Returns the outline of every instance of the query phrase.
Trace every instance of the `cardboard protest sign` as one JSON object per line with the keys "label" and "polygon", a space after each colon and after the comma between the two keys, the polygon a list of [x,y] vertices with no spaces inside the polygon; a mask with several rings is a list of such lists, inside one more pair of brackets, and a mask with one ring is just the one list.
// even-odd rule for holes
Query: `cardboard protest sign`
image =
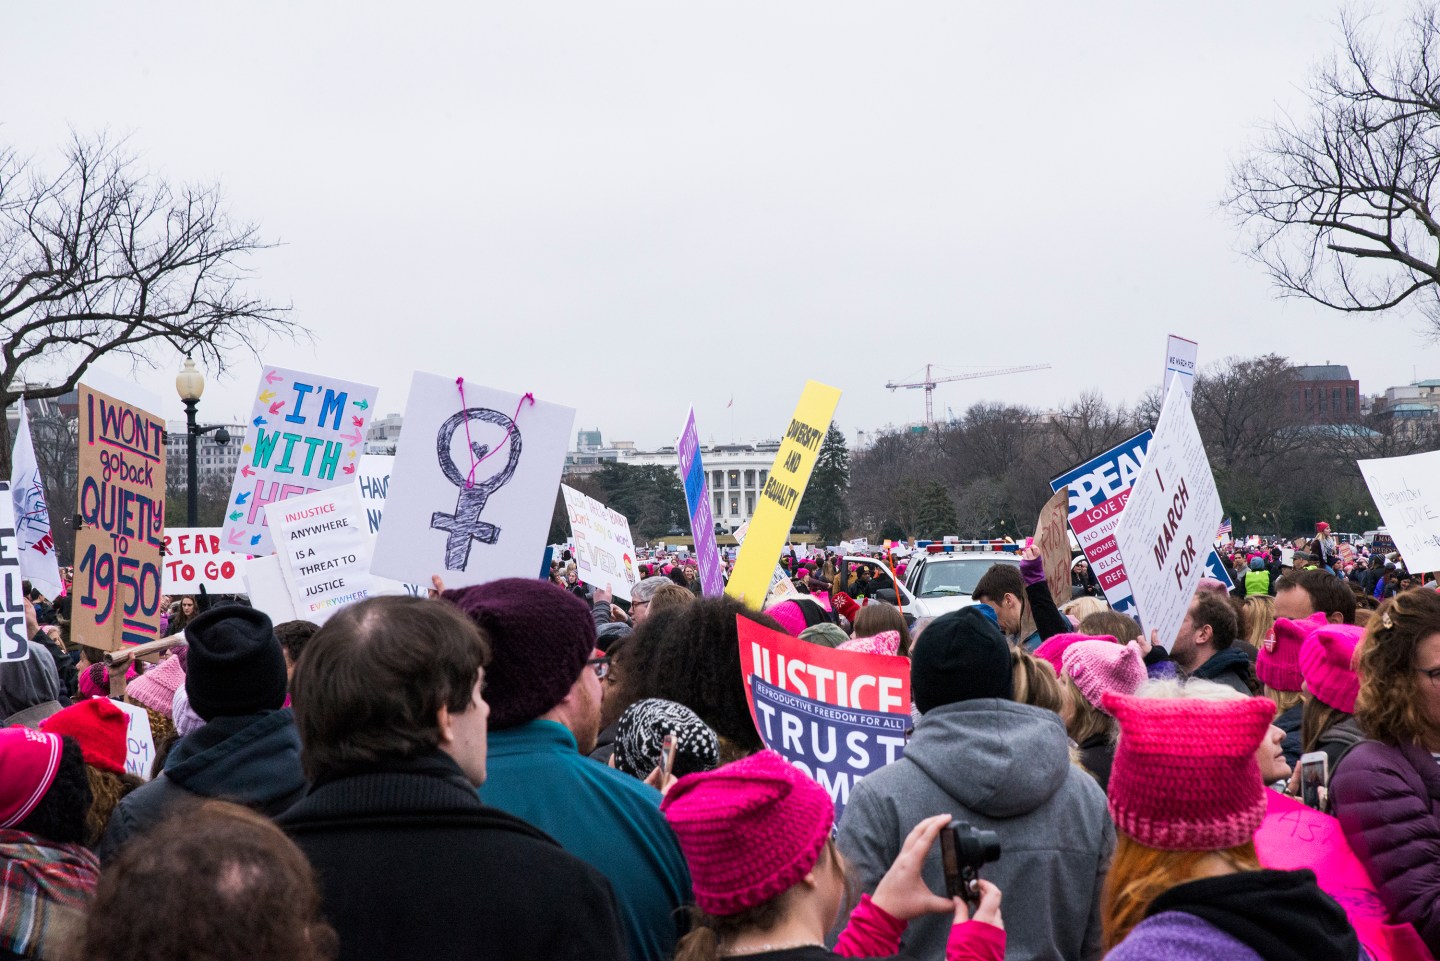
{"label": "cardboard protest sign", "polygon": [[1424,453],[1390,458],[1361,460],[1357,463],[1397,550],[1401,553],[1409,571],[1440,571],[1440,450]]}
{"label": "cardboard protest sign", "polygon": [[25,660],[29,655],[28,633],[26,625],[22,584],[24,578],[20,560],[20,547],[15,528],[15,514],[8,483],[0,482],[0,577],[4,579],[0,586],[0,614],[4,620],[4,628],[0,635],[0,663]]}
{"label": "cardboard protest sign", "polygon": [[1071,600],[1071,556],[1066,522],[1068,513],[1069,491],[1063,487],[1054,493],[1041,510],[1034,535],[1034,542],[1039,548],[1049,592],[1057,607]]}
{"label": "cardboard protest sign", "polygon": [[581,581],[603,589],[611,589],[616,597],[629,601],[631,589],[639,580],[635,562],[635,549],[626,517],[581,492],[563,484],[560,488],[566,505],[575,545],[574,555],[578,575]]}
{"label": "cardboard protest sign", "polygon": [[370,575],[372,544],[355,484],[348,484],[267,505],[265,509],[275,541],[281,569],[299,617],[321,624],[340,607],[380,594],[393,592]]}
{"label": "cardboard protest sign", "polygon": [[715,536],[711,497],[702,460],[693,406],[689,411],[677,445],[679,472],[684,486],[703,597],[716,597],[724,592],[724,584],[719,554]]}
{"label": "cardboard protest sign", "polygon": [[838,821],[855,782],[901,756],[912,721],[910,713],[909,666],[908,658],[835,650],[807,643],[737,616],[741,664],[751,714],[763,742],[826,788],[835,803]]}
{"label": "cardboard protest sign", "polygon": [[360,502],[365,513],[369,534],[376,535],[379,531],[389,490],[389,483],[395,459],[393,455],[382,455],[366,454],[361,457],[355,479],[359,490]]}
{"label": "cardboard protest sign", "polygon": [[763,605],[772,568],[785,543],[841,394],[838,389],[813,381],[808,381],[785,433],[765,482],[745,539],[725,592],[757,610]]}
{"label": "cardboard protest sign", "polygon": [[147,781],[151,778],[151,770],[155,756],[153,733],[148,715],[144,707],[112,699],[112,703],[127,714],[127,754],[125,764],[125,771]]}
{"label": "cardboard protest sign", "polygon": [[377,387],[275,367],[264,367],[249,420],[253,433],[242,446],[221,535],[227,547],[257,556],[276,552],[265,518],[266,505],[350,482],[357,469],[367,424],[376,399]]}
{"label": "cardboard protest sign", "polygon": [[44,488],[32,442],[27,409],[23,396],[19,403],[19,419],[13,444],[10,490],[13,501],[21,571],[46,598],[53,599],[63,594],[64,586],[61,579]]}
{"label": "cardboard protest sign", "polygon": [[1188,398],[1192,394],[1198,354],[1198,343],[1171,334],[1167,341],[1165,369],[1162,390],[1162,400],[1174,384],[1183,390]]}
{"label": "cardboard protest sign", "polygon": [[533,577],[544,551],[557,488],[575,414],[574,409],[486,387],[479,383],[418,372],[413,377],[391,480],[392,494],[387,501],[373,567],[374,573],[401,581],[428,584],[433,574],[442,574],[448,587],[462,587],[508,576]]}
{"label": "cardboard protest sign", "polygon": [[209,593],[232,594],[245,592],[244,568],[249,555],[221,549],[221,528],[167,528],[164,535],[162,591],[167,594],[196,594],[202,584]]}
{"label": "cardboard protest sign", "polygon": [[1206,575],[1206,565],[1223,511],[1203,443],[1190,408],[1189,396],[1174,390],[1164,400],[1155,436],[1113,535],[1121,555],[1143,626],[1147,631],[1158,630],[1161,645],[1170,651],[1200,579]]}
{"label": "cardboard protest sign", "polygon": [[72,635],[84,644],[104,650],[118,650],[122,643],[143,643],[159,637],[159,602],[162,591],[161,552],[164,540],[165,472],[164,423],[159,416],[81,384],[79,390],[79,478],[78,513],[82,526],[76,536],[76,564],[72,595]]}

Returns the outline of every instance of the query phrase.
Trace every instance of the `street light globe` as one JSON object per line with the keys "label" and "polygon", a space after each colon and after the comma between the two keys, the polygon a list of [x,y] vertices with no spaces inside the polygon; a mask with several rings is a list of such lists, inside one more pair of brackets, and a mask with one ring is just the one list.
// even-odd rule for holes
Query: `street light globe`
{"label": "street light globe", "polygon": [[202,396],[205,385],[205,380],[203,375],[195,366],[192,359],[187,355],[181,370],[176,377],[176,389],[182,401],[198,401]]}

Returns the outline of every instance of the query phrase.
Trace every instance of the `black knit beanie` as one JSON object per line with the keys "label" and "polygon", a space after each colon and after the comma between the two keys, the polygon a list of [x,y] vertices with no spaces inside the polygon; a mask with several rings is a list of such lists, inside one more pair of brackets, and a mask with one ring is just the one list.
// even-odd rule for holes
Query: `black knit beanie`
{"label": "black knit beanie", "polygon": [[1013,683],[1010,646],[996,625],[972,606],[942,615],[925,627],[911,654],[911,693],[915,706],[923,713],[937,707],[962,701],[983,698],[1013,699]]}
{"label": "black knit beanie", "polygon": [[225,605],[201,613],[185,627],[185,634],[189,647],[185,686],[191,707],[205,722],[217,717],[241,716],[282,708],[287,692],[287,676],[283,652],[270,620],[263,612],[239,605]]}

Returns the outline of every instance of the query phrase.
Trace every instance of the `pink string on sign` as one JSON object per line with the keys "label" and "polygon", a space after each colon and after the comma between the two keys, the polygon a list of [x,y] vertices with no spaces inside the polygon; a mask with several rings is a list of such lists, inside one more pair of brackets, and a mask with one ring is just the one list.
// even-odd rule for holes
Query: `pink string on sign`
{"label": "pink string on sign", "polygon": [[[479,466],[503,447],[508,441],[515,428],[521,408],[528,402],[532,407],[535,402],[532,392],[526,392],[519,401],[504,438],[482,457],[476,457],[469,427],[469,417],[465,418],[467,449],[471,459],[471,464],[466,481],[466,489],[473,488],[475,474]],[[456,381],[463,411],[469,409],[465,399],[463,385],[463,377],[457,377]]]}

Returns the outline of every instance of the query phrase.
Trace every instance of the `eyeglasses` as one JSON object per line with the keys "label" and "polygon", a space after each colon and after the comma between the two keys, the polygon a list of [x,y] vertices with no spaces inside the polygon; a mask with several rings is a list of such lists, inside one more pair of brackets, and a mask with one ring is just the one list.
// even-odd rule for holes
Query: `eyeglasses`
{"label": "eyeglasses", "polygon": [[1432,684],[1440,688],[1440,667],[1429,669],[1424,669],[1416,668],[1417,672],[1427,677]]}
{"label": "eyeglasses", "polygon": [[605,680],[609,675],[612,658],[608,656],[602,656],[587,660],[586,664],[593,668],[598,679]]}

